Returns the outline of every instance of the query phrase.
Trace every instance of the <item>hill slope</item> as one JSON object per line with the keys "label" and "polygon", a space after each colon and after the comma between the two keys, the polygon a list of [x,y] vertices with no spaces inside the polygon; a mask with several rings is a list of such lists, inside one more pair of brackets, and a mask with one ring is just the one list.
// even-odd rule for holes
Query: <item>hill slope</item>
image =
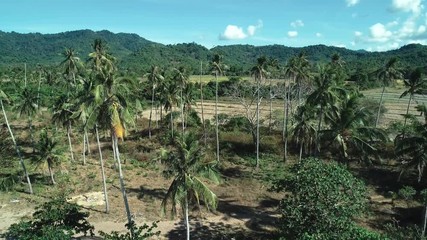
{"label": "hill slope", "polygon": [[355,51],[343,48],[321,45],[317,45],[298,48],[288,47],[281,45],[258,46],[246,45],[240,45],[218,46],[210,50],[195,43],[187,43],[172,45],[166,45],[149,41],[135,34],[121,33],[115,34],[106,30],[96,32],[89,30],[79,30],[55,34],[44,34],[36,33],[22,34],[14,32],[7,33],[0,31],[0,66],[14,66],[26,62],[29,66],[44,65],[58,65],[63,59],[62,52],[67,48],[73,48],[82,60],[86,60],[94,39],[100,38],[107,42],[109,51],[116,57],[121,68],[137,72],[145,70],[152,64],[168,67],[180,65],[185,65],[193,69],[193,73],[199,73],[200,61],[207,63],[215,52],[224,55],[224,61],[233,71],[246,74],[252,65],[256,62],[256,58],[262,55],[278,59],[281,63],[285,63],[289,57],[304,51],[312,63],[328,61],[333,54],[338,53],[347,64],[350,71],[356,71],[363,68],[372,70],[379,67],[389,58],[395,56],[399,58],[402,67],[427,67],[427,47],[419,44],[412,44],[393,51],[379,52]]}

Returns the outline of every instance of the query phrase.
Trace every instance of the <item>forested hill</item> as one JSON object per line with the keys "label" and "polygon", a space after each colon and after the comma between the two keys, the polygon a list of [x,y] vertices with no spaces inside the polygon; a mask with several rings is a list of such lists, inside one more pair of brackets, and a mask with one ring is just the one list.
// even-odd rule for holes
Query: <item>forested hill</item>
{"label": "forested hill", "polygon": [[200,61],[208,61],[214,53],[219,53],[224,56],[224,61],[235,73],[247,74],[251,66],[256,62],[256,58],[263,55],[277,59],[284,64],[289,57],[304,51],[311,62],[327,62],[333,54],[338,53],[351,72],[359,69],[372,70],[380,66],[391,57],[395,56],[399,58],[402,67],[427,67],[427,46],[416,44],[407,45],[397,50],[382,52],[355,51],[337,47],[318,45],[296,48],[279,45],[260,46],[242,45],[218,46],[210,50],[195,43],[187,43],[172,45],[166,45],[149,41],[135,34],[121,33],[115,34],[106,30],[96,32],[89,30],[80,30],[54,34],[42,34],[38,33],[22,34],[14,32],[8,33],[0,31],[0,67],[15,66],[26,62],[29,66],[44,65],[58,65],[63,59],[62,54],[66,48],[73,48],[82,60],[86,60],[88,55],[92,50],[92,44],[95,39],[100,38],[106,42],[110,53],[118,60],[120,68],[135,71],[145,71],[152,64],[168,67],[180,65],[191,67],[195,74],[199,72]]}

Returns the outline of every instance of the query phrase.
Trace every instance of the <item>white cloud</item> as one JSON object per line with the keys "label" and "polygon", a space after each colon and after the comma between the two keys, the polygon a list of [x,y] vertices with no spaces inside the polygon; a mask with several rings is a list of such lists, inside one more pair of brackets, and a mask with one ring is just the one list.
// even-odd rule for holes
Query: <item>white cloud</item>
{"label": "white cloud", "polygon": [[417,33],[420,34],[424,34],[422,33],[426,32],[426,26],[422,25],[421,24],[418,28]]}
{"label": "white cloud", "polygon": [[219,37],[220,40],[239,40],[254,36],[257,30],[263,27],[263,23],[262,20],[258,20],[258,21],[257,25],[249,25],[247,28],[247,32],[244,31],[243,28],[235,25],[227,25],[223,33],[220,34]]}
{"label": "white cloud", "polygon": [[357,5],[360,1],[361,0],[346,0],[347,6],[350,7]]}
{"label": "white cloud", "polygon": [[356,37],[360,37],[364,34],[362,32],[356,31],[354,33],[355,38]]}
{"label": "white cloud", "polygon": [[227,25],[227,26],[224,32],[220,35],[220,39],[223,40],[234,40],[243,39],[247,37],[242,28],[235,25]]}
{"label": "white cloud", "polygon": [[291,26],[294,28],[301,27],[305,26],[304,25],[303,21],[301,20],[298,20],[291,22],[290,25]]}
{"label": "white cloud", "polygon": [[336,44],[333,46],[341,48],[346,48],[346,45],[344,44]]}
{"label": "white cloud", "polygon": [[257,30],[263,27],[263,23],[262,20],[258,20],[258,24],[256,25],[252,25],[248,26],[247,31],[249,36],[251,36],[255,35],[256,30]]}
{"label": "white cloud", "polygon": [[287,37],[294,38],[298,36],[298,32],[296,31],[288,31],[287,35],[289,36]]}
{"label": "white cloud", "polygon": [[391,36],[392,36],[392,32],[386,29],[386,28],[383,24],[379,23],[376,23],[370,27],[371,40],[375,42],[384,42],[388,41]]}
{"label": "white cloud", "polygon": [[320,38],[320,37],[324,36],[322,34],[318,32],[317,34],[316,32],[316,37]]}
{"label": "white cloud", "polygon": [[421,0],[393,0],[392,3],[392,9],[396,11],[412,12],[416,14],[420,13],[423,7],[422,3],[421,5]]}

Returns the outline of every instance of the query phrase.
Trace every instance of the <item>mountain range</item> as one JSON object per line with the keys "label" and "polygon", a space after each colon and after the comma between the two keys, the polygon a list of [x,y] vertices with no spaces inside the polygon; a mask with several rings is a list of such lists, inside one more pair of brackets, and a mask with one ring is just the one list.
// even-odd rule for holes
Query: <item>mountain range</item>
{"label": "mountain range", "polygon": [[132,71],[144,71],[154,64],[164,67],[183,65],[188,66],[195,73],[199,73],[200,62],[208,63],[215,52],[222,55],[224,63],[237,73],[247,74],[250,68],[255,64],[258,57],[264,55],[278,60],[283,64],[292,56],[304,51],[311,63],[327,62],[334,54],[338,53],[351,71],[356,71],[361,68],[373,69],[379,67],[392,57],[398,57],[402,68],[427,67],[427,46],[416,44],[405,45],[399,49],[383,52],[370,52],[362,50],[357,51],[333,46],[316,45],[297,48],[280,45],[257,46],[247,45],[236,45],[218,46],[210,49],[195,43],[186,43],[170,45],[166,45],[150,41],[136,34],[124,33],[114,33],[107,31],[78,30],[54,34],[4,32],[0,30],[0,67],[14,67],[26,63],[30,66],[45,65],[57,65],[65,58],[62,54],[66,48],[72,48],[81,59],[85,61],[92,50],[92,44],[95,39],[101,39],[107,43],[108,51],[117,59],[119,68]]}

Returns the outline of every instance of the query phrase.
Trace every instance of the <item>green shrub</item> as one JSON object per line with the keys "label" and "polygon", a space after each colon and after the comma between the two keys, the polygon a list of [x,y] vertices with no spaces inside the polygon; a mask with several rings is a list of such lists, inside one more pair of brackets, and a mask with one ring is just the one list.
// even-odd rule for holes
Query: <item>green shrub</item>
{"label": "green shrub", "polygon": [[[355,224],[352,219],[364,212],[367,200],[366,189],[365,185],[359,180],[354,177],[349,171],[335,163],[325,163],[319,160],[310,158],[304,160],[300,163],[294,166],[290,171],[296,174],[289,176],[287,180],[280,182],[286,190],[292,193],[286,197],[281,201],[280,206],[282,217],[280,224],[280,228],[284,236],[290,239],[362,239],[360,238],[348,238],[356,233],[367,236],[371,233],[358,228]],[[365,238],[368,239],[381,239],[379,238]]]}
{"label": "green shrub", "polygon": [[147,239],[153,236],[157,236],[160,235],[160,231],[154,232],[153,232],[156,227],[157,229],[157,225],[158,221],[154,222],[149,227],[146,223],[142,226],[138,227],[137,226],[133,221],[125,225],[128,230],[129,231],[123,234],[119,234],[118,232],[114,231],[110,234],[105,233],[101,231],[99,232],[102,237],[106,240],[142,240]]}
{"label": "green shrub", "polygon": [[92,237],[94,228],[87,220],[89,213],[81,212],[81,207],[75,204],[66,201],[65,197],[60,197],[45,203],[40,207],[36,211],[33,215],[33,220],[29,221],[23,221],[11,225],[5,234],[0,236],[9,239],[29,240],[38,239],[42,240],[49,239],[71,239],[72,236],[78,233],[84,233],[86,236],[88,232]]}

